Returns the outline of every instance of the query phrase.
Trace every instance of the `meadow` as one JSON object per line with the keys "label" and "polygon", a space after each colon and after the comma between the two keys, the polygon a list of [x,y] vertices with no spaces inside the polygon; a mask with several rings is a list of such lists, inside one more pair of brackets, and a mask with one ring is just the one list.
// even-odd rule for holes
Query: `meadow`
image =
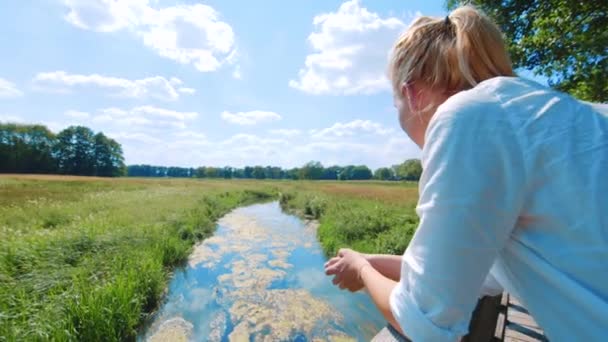
{"label": "meadow", "polygon": [[334,256],[340,248],[349,247],[361,252],[368,253],[402,254],[414,233],[418,220],[415,210],[418,197],[417,182],[384,182],[380,181],[352,182],[292,182],[280,189],[279,200],[282,208],[304,218],[320,220],[320,224],[317,235],[326,256]]}
{"label": "meadow", "polygon": [[194,244],[214,233],[216,220],[233,208],[257,202],[279,200],[284,209],[300,216],[320,220],[318,238],[326,254],[331,255],[342,247],[351,247],[364,252],[377,253],[402,253],[414,232],[417,222],[414,208],[417,198],[416,183],[377,182],[265,181],[117,178],[4,175],[0,180],[0,340],[134,340],[138,329],[152,311],[157,307],[172,271],[186,260]]}

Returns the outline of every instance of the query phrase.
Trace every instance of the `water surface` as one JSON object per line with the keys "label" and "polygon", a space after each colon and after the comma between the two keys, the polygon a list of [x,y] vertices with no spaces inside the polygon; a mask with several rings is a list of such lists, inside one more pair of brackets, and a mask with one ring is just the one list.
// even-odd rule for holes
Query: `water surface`
{"label": "water surface", "polygon": [[323,273],[324,256],[316,239],[316,225],[310,222],[306,224],[296,217],[283,213],[277,202],[244,207],[235,210],[219,220],[216,234],[195,247],[186,267],[177,270],[169,285],[167,298],[150,324],[146,326],[140,340],[163,341],[276,341],[280,340],[301,341],[329,340],[334,341],[369,340],[385,323],[368,296],[362,293],[355,294],[337,289]]}

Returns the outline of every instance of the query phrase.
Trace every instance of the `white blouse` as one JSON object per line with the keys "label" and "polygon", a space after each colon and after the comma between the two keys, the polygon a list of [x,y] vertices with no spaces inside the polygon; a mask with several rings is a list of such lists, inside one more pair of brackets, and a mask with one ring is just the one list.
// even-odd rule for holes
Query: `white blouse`
{"label": "white blouse", "polygon": [[390,297],[391,309],[406,335],[414,341],[453,341],[466,334],[471,315],[486,278],[495,278],[504,289],[521,300],[551,341],[605,341],[608,335],[608,106],[586,103],[528,80],[512,77],[498,77],[483,82],[472,89],[454,95],[438,108],[427,129],[422,156],[423,172],[420,182],[420,197],[417,210],[421,223],[403,257],[401,280]]}

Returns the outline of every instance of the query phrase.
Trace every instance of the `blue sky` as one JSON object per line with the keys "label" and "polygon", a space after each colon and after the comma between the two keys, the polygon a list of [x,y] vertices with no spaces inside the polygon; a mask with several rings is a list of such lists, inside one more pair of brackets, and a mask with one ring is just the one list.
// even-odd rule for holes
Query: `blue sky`
{"label": "blue sky", "polygon": [[185,166],[211,166],[276,165],[286,167],[299,166],[311,160],[321,161],[324,165],[366,164],[373,168],[394,164],[419,155],[418,149],[399,128],[389,88],[384,74],[388,50],[392,43],[416,15],[444,16],[443,0],[415,1],[251,1],[57,0],[5,1],[0,12],[0,51],[5,57],[0,65],[0,121],[43,123],[56,132],[72,124],[80,124],[105,133],[123,144],[127,164],[142,163]]}

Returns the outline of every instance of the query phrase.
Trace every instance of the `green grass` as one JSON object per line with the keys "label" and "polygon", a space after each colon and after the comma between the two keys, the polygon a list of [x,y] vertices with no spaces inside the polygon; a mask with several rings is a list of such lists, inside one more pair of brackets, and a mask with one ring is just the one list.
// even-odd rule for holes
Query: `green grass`
{"label": "green grass", "polygon": [[138,326],[157,305],[172,269],[186,259],[194,243],[212,234],[217,219],[231,209],[241,205],[273,198],[275,189],[251,182],[231,183],[188,181],[88,180],[80,178],[34,179],[0,179],[0,191],[0,340],[134,340]]}
{"label": "green grass", "polygon": [[157,306],[173,269],[186,259],[193,245],[213,233],[217,219],[235,207],[279,197],[283,207],[302,216],[320,219],[318,238],[326,254],[331,255],[344,246],[364,252],[401,254],[405,248],[418,224],[414,209],[417,198],[416,184],[372,182],[248,181],[153,179],[106,179],[87,177],[43,176],[0,176],[0,341],[43,340],[134,340],[141,324]]}
{"label": "green grass", "polygon": [[321,222],[317,235],[326,256],[334,256],[340,248],[352,248],[358,251],[368,253],[402,254],[410,241],[418,224],[418,218],[414,210],[417,199],[417,193],[415,184],[367,182],[365,183],[348,183],[342,184],[330,183],[314,185],[309,183],[302,186],[289,189],[283,189],[279,196],[281,205],[285,210],[293,212],[301,216],[316,219]]}

